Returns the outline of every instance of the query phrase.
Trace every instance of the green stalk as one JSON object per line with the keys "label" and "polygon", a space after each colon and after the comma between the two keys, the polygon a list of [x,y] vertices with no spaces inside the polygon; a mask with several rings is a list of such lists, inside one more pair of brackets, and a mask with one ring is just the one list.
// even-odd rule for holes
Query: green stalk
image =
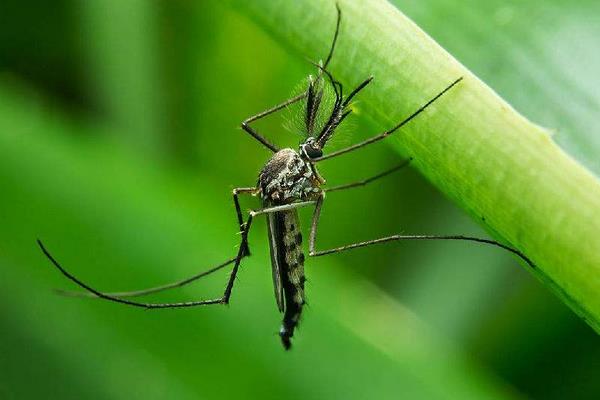
{"label": "green stalk", "polygon": [[[557,146],[546,131],[523,117],[400,12],[385,0],[338,1],[343,15],[339,42],[331,66],[332,71],[349,89],[371,75],[376,79],[360,96],[363,111],[388,128],[404,118],[458,77],[465,77],[461,83],[429,108],[415,120],[386,140],[403,154],[414,158],[413,166],[496,237],[525,253],[538,267],[532,272],[550,287],[579,315],[600,333],[600,181]],[[303,54],[315,59],[325,58],[335,25],[335,3],[330,0],[255,0],[249,1],[233,1],[267,30]]]}

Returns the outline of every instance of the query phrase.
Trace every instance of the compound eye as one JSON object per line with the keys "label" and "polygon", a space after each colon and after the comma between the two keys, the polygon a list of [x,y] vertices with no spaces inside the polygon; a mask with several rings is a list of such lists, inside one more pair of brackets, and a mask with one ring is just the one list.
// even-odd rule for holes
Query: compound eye
{"label": "compound eye", "polygon": [[304,149],[308,157],[312,159],[313,158],[317,158],[322,156],[323,154],[321,149],[318,149],[310,145],[306,145],[305,144]]}

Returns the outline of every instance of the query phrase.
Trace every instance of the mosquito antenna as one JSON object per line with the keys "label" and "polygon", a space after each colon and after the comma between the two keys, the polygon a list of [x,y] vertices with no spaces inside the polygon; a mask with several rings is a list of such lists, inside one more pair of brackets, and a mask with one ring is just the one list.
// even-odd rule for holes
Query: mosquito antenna
{"label": "mosquito antenna", "polygon": [[320,65],[313,63],[319,70],[327,76],[334,90],[336,98],[331,114],[327,122],[323,128],[317,139],[317,141],[322,148],[326,140],[327,139],[323,139],[330,136],[329,132],[330,132],[339,124],[340,118],[344,118],[348,115],[340,115],[340,112],[343,108],[342,102],[343,100],[343,88],[342,84],[338,81],[334,79],[330,72]]}
{"label": "mosquito antenna", "polygon": [[312,75],[309,79],[309,86],[307,92],[305,123],[308,136],[312,136],[313,131],[316,117],[318,110],[320,106],[323,94],[323,90],[320,86],[320,82],[322,82],[319,76],[316,82],[312,79]]}
{"label": "mosquito antenna", "polygon": [[328,65],[332,58],[338,37],[341,20],[341,10],[338,3],[336,3],[337,16],[336,27],[332,43],[327,57],[323,65],[323,69],[327,68]]}
{"label": "mosquito antenna", "polygon": [[343,107],[341,104],[341,97],[340,102],[336,101],[336,103],[327,122],[323,128],[322,131],[318,137],[317,140],[318,145],[322,148],[330,137],[331,137],[335,129],[343,119],[345,119],[351,112],[351,110],[342,113]]}
{"label": "mosquito antenna", "polygon": [[334,79],[330,72],[320,65],[315,63],[311,63],[327,76],[334,90],[336,98],[331,114],[327,122],[323,128],[317,139],[318,144],[322,147],[333,130],[350,112],[340,114],[344,107],[343,102],[343,85],[338,81]]}

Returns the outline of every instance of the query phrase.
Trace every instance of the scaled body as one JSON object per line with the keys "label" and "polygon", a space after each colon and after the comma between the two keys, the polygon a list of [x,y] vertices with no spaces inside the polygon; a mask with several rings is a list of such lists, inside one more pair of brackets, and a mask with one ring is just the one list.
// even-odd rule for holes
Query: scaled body
{"label": "scaled body", "polygon": [[[284,313],[283,321],[280,334],[284,346],[289,349],[291,345],[291,338],[299,321],[305,301],[304,285],[305,281],[304,270],[304,261],[305,257],[302,248],[302,237],[298,215],[296,210],[289,210],[267,214],[269,241],[275,294],[279,310]],[[274,154],[259,174],[258,185],[264,208],[296,202],[315,199],[321,192],[320,185],[325,182],[319,175],[314,165],[292,149],[283,149]]]}

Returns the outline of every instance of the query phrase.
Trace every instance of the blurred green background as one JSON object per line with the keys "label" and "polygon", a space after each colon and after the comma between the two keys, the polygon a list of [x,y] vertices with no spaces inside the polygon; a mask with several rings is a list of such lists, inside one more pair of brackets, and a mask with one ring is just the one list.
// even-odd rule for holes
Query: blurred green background
{"label": "blurred green background", "polygon": [[[231,199],[231,188],[252,185],[269,154],[238,128],[242,119],[287,98],[311,69],[304,57],[318,59],[325,54],[297,54],[279,45],[228,2],[180,0],[58,0],[53,2],[2,0],[0,12],[0,399],[48,399],[411,398],[484,398],[597,399],[600,395],[600,345],[597,335],[511,257],[497,250],[460,243],[411,243],[381,246],[307,261],[308,303],[293,351],[285,354],[277,336],[280,320],[273,297],[264,221],[257,222],[250,237],[254,255],[244,262],[229,307],[148,311],[98,301],[60,298],[51,289],[74,287],[53,269],[34,243],[39,236],[66,267],[101,290],[137,289],[182,278],[234,256],[239,239]],[[395,4],[525,115],[556,132],[556,141],[591,169],[599,174],[600,53],[598,47],[600,6],[594,1],[499,1],[395,0]],[[320,248],[396,233],[456,233],[485,235],[480,228],[409,168],[366,189],[328,195],[320,230]],[[359,154],[322,165],[321,171],[331,185],[367,177],[398,162],[397,153],[383,143]],[[223,271],[189,287],[155,296],[156,301],[176,301],[220,295],[228,273]],[[358,115],[337,141],[337,146],[371,135],[385,127]],[[296,146],[300,137],[281,128],[285,118],[275,117],[256,125],[278,144]],[[244,208],[257,207],[256,199],[244,200]]]}

